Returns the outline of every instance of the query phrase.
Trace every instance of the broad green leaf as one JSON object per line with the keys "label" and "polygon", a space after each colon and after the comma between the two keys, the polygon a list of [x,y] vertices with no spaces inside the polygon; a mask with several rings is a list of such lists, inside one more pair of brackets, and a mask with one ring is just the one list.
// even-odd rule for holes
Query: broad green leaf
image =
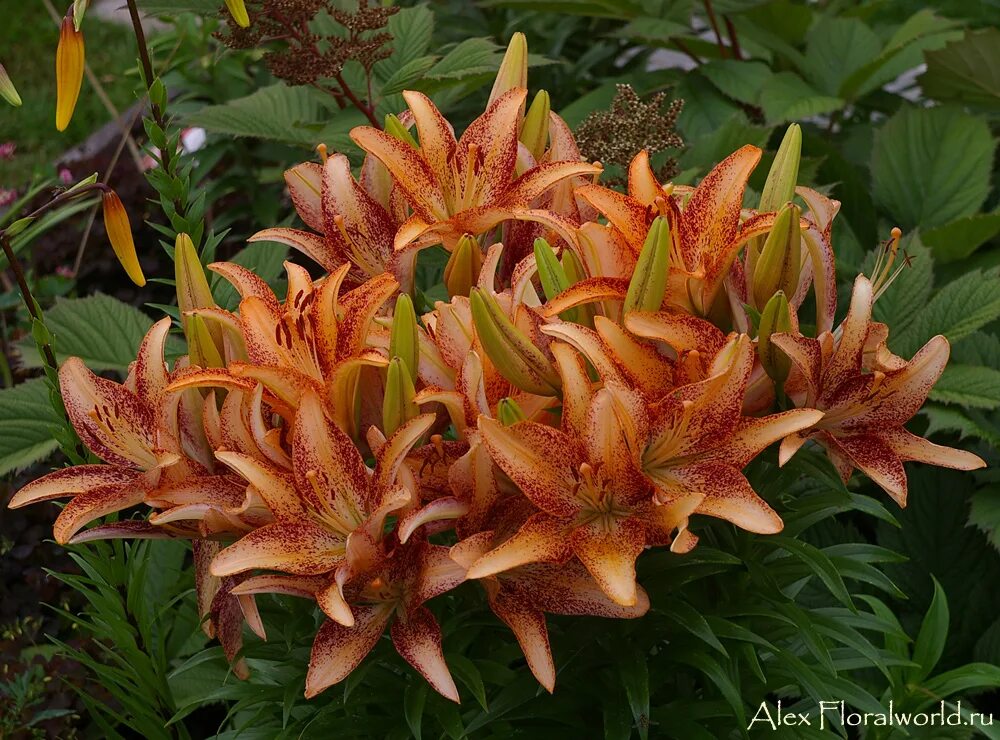
{"label": "broad green leaf", "polygon": [[943,263],[961,260],[968,257],[984,244],[1000,234],[1000,212],[978,214],[958,219],[923,233],[923,242],[932,248],[935,259]]}
{"label": "broad green leaf", "polygon": [[[737,114],[745,120],[741,111],[721,94],[699,72],[695,71],[685,76],[676,88],[676,97],[686,100],[685,105],[677,121],[677,128],[686,142],[695,142],[700,143],[703,138],[709,136]],[[707,159],[697,163],[702,166],[714,160]],[[615,92],[611,90],[610,94],[612,98]]]}
{"label": "broad green leaf", "polygon": [[935,401],[991,410],[1000,407],[1000,371],[992,367],[961,365],[951,363],[946,369],[932,390],[929,397]]}
{"label": "broad green leaf", "polygon": [[994,547],[1000,550],[1000,487],[993,485],[976,490],[972,495],[969,522],[984,533]]}
{"label": "broad green leaf", "polygon": [[873,196],[902,228],[934,228],[979,211],[990,189],[990,177],[995,143],[985,122],[954,107],[924,108],[907,107],[900,110],[876,132],[872,158]]}
{"label": "broad green leaf", "polygon": [[34,378],[11,388],[0,390],[0,476],[22,469],[45,458],[57,448],[58,444],[52,430],[66,422],[57,414],[50,401],[50,389],[44,378]]}
{"label": "broad green leaf", "polygon": [[654,46],[668,46],[674,37],[686,35],[690,30],[689,26],[671,19],[642,16],[631,20],[613,35],[641,42]]}
{"label": "broad green leaf", "polygon": [[759,93],[759,102],[768,121],[772,123],[780,123],[799,120],[837,110],[844,106],[844,101],[838,97],[820,93],[796,74],[792,72],[781,72],[764,81]]}
{"label": "broad green leaf", "polygon": [[909,682],[918,683],[931,674],[941,657],[948,637],[949,617],[947,598],[941,586],[936,579],[933,579],[934,591],[930,606],[925,615],[913,648],[912,658],[916,666],[904,672]]}
{"label": "broad green leaf", "polygon": [[976,270],[966,274],[937,291],[924,308],[906,328],[894,337],[890,333],[889,346],[898,354],[908,357],[933,336],[943,333],[953,344],[1000,317],[1000,270],[991,270],[984,272]]}
{"label": "broad green leaf", "polygon": [[1000,31],[996,27],[983,30],[968,31],[962,39],[953,41],[942,49],[926,52],[925,56],[927,68],[919,80],[924,92],[928,97],[948,101],[953,100],[993,109],[1000,107]]}
{"label": "broad green leaf", "polygon": [[425,3],[414,7],[401,9],[388,20],[387,31],[392,37],[392,52],[389,58],[378,63],[374,70],[384,79],[397,72],[407,65],[426,55],[430,47],[434,28],[434,15]]}
{"label": "broad green leaf", "polygon": [[801,70],[820,92],[830,96],[838,96],[842,85],[852,73],[877,57],[882,52],[882,44],[876,34],[861,19],[828,15],[823,17],[808,31],[805,62]]}
{"label": "broad green leaf", "polygon": [[728,97],[747,104],[753,104],[758,101],[762,86],[774,75],[765,64],[758,62],[748,62],[733,60],[712,60],[699,68],[700,73],[706,77],[724,94]]}
{"label": "broad green leaf", "polygon": [[973,409],[963,409],[952,406],[941,406],[931,403],[925,405],[921,412],[929,421],[927,435],[942,431],[957,432],[962,438],[971,437],[982,439],[1000,450],[1000,427],[981,413]]}
{"label": "broad green leaf", "polygon": [[221,5],[215,0],[138,0],[137,4],[144,12],[152,14],[167,14],[172,15],[183,12],[192,12],[204,16],[217,16]]}
{"label": "broad green leaf", "polygon": [[204,107],[188,116],[187,120],[190,125],[200,126],[211,132],[277,141],[302,145],[315,145],[317,141],[315,126],[325,122],[326,109],[317,90],[303,86],[290,87],[281,82],[258,90],[250,95],[221,104]]}
{"label": "broad green leaf", "polygon": [[[114,370],[124,374],[135,359],[138,348],[145,334],[152,325],[153,321],[140,310],[113,297],[98,293],[84,298],[60,299],[45,313],[45,322],[54,335],[57,360],[61,363],[69,356],[80,357],[92,371]],[[42,362],[37,350],[30,341],[20,343],[24,364],[29,367],[40,367]]]}

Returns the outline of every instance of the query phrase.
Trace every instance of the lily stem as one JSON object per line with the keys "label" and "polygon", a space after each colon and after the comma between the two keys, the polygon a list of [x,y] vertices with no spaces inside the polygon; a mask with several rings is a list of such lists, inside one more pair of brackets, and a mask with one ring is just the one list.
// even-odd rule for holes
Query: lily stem
{"label": "lily stem", "polygon": [[[29,286],[24,272],[20,263],[11,246],[9,237],[6,233],[0,232],[0,243],[9,265],[14,275],[22,295],[22,299],[32,319],[42,322],[43,318]],[[53,349],[47,340],[39,345],[47,366],[53,371],[58,372],[58,364]]]}

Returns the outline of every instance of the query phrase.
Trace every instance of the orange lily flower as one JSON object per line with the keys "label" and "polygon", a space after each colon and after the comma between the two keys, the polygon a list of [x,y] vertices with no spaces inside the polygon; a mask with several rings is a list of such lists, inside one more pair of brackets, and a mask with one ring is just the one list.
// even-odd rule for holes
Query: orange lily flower
{"label": "orange lily flower", "polygon": [[524,220],[540,222],[572,241],[572,225],[549,211],[531,208],[531,202],[564,178],[600,173],[600,167],[582,162],[545,162],[515,178],[518,150],[518,132],[521,111],[528,91],[522,88],[514,88],[501,95],[468,128],[460,139],[456,139],[452,127],[428,98],[420,92],[406,91],[403,95],[412,113],[419,139],[419,148],[372,127],[359,127],[352,130],[351,137],[360,147],[383,163],[414,212],[395,234],[394,245],[395,250],[416,249],[440,243],[450,250],[464,234],[483,235],[506,220]]}
{"label": "orange lily flower", "polygon": [[783,463],[810,438],[822,444],[846,483],[855,467],[862,471],[902,506],[906,505],[907,481],[903,461],[914,461],[961,470],[971,470],[986,466],[984,460],[969,452],[941,446],[908,432],[904,426],[920,409],[946,365],[951,349],[945,336],[934,336],[908,362],[890,353],[885,347],[886,327],[870,322],[874,296],[872,283],[863,275],[855,280],[850,310],[836,333],[824,332],[816,339],[790,334],[772,334],[771,341],[788,355],[799,375],[785,387],[798,407],[819,409],[825,413],[816,423],[791,433],[781,443],[779,462]]}
{"label": "orange lily flower", "polygon": [[[373,648],[391,622],[390,633],[397,652],[441,694],[452,701],[459,702],[459,694],[443,657],[441,630],[434,616],[423,604],[427,601],[458,586],[465,578],[464,569],[449,557],[447,548],[415,540],[405,545],[399,545],[364,576],[346,590],[346,598],[355,617],[349,626],[330,618],[322,624],[314,639],[305,686],[305,697],[311,698],[344,679],[359,665]],[[319,599],[322,587],[318,579],[305,576],[265,576],[252,577],[234,589],[233,594],[244,595],[272,592]]]}
{"label": "orange lily flower", "polygon": [[531,422],[521,422],[507,428],[487,417],[479,417],[479,430],[491,458],[540,511],[528,518],[513,536],[475,560],[468,571],[468,578],[481,578],[533,563],[562,563],[575,556],[591,574],[602,591],[619,606],[632,607],[640,601],[635,580],[635,559],[647,546],[669,544],[673,532],[702,497],[675,506],[661,506],[653,501],[652,485],[638,472],[626,427],[631,424],[610,388],[599,389],[587,406],[581,421],[579,412],[571,408],[562,430]]}
{"label": "orange lily flower", "polygon": [[331,274],[346,263],[351,265],[347,279],[355,285],[386,272],[392,273],[407,292],[412,284],[413,263],[393,254],[393,237],[404,216],[398,215],[401,209],[388,207],[379,200],[371,179],[363,176],[372,169],[366,164],[360,184],[353,176],[347,156],[333,153],[321,164],[303,163],[286,171],[285,178],[294,205],[302,221],[317,233],[290,228],[271,228],[256,232],[248,241],[273,241],[286,244],[306,254]]}
{"label": "orange lily flower", "polygon": [[292,429],[293,476],[281,474],[249,457],[222,451],[216,456],[241,475],[262,495],[271,499],[276,521],[254,530],[220,552],[212,561],[211,574],[222,577],[257,569],[269,569],[297,575],[330,575],[330,583],[315,595],[319,604],[330,617],[350,626],[355,621],[343,597],[343,587],[352,574],[370,569],[376,559],[385,517],[410,503],[411,493],[397,484],[397,473],[407,453],[432,424],[434,416],[422,414],[401,427],[380,450],[374,472],[368,468],[353,441],[327,417],[321,399],[312,391],[304,392]]}
{"label": "orange lily flower", "polygon": [[[585,567],[575,560],[560,564],[538,563],[520,566],[480,579],[492,610],[513,632],[536,679],[552,694],[554,688],[556,672],[549,642],[545,613],[568,615],[586,615],[613,618],[635,618],[643,616],[649,609],[649,600],[644,590],[638,586],[636,602],[631,606],[623,606],[612,601],[599,587]],[[471,536],[450,549],[450,557],[466,569],[504,540],[498,540],[493,531],[487,531]]]}
{"label": "orange lily flower", "polygon": [[[163,358],[163,350],[171,319],[163,319],[151,328],[142,342],[138,357],[125,383],[121,384],[94,375],[79,358],[69,358],[59,370],[60,390],[70,420],[83,443],[107,465],[80,465],[55,471],[25,486],[11,499],[10,506],[14,508],[37,502],[72,496],[54,524],[53,531],[57,543],[75,542],[77,533],[91,521],[142,503],[155,489],[205,472],[201,465],[182,456],[176,424],[176,407],[165,394],[170,379]],[[125,531],[129,537],[149,528],[130,523],[124,527],[110,526]]]}

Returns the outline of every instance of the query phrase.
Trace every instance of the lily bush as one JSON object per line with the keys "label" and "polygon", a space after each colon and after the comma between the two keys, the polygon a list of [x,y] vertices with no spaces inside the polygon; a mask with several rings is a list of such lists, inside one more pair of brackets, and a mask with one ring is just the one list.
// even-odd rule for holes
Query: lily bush
{"label": "lily bush", "polygon": [[[355,125],[340,152],[318,146],[317,157],[283,173],[301,227],[269,226],[247,241],[284,256],[284,280],[270,280],[236,261],[209,261],[221,237],[204,234],[203,207],[167,126],[165,93],[146,62],[151,140],[162,139],[158,170],[150,175],[171,226],[161,228],[174,264],[175,303],[147,331],[122,383],[95,374],[81,357],[57,357],[41,311],[24,289],[57,405],[70,422],[60,441],[72,464],[21,486],[10,507],[68,498],[53,526],[55,541],[74,548],[85,577],[61,576],[92,605],[87,614],[66,616],[108,648],[107,666],[76,650],[120,706],[92,709],[104,727],[120,723],[151,738],[187,734],[192,713],[223,703],[217,724],[235,736],[274,737],[323,730],[354,736],[422,736],[425,710],[449,737],[498,735],[520,730],[575,736],[597,718],[606,736],[720,737],[745,732],[758,707],[809,707],[836,698],[863,712],[894,704],[913,712],[1000,683],[1000,670],[984,662],[935,673],[950,625],[946,598],[939,585],[918,630],[902,623],[883,599],[902,595],[883,567],[900,559],[893,551],[836,529],[840,514],[899,526],[882,495],[901,508],[928,491],[908,485],[905,462],[969,472],[987,465],[977,453],[931,442],[913,423],[950,361],[950,339],[938,332],[903,354],[881,306],[907,278],[909,236],[891,227],[859,271],[837,263],[838,199],[801,183],[805,153],[800,125],[789,125],[765,168],[762,147],[747,143],[719,158],[694,185],[663,178],[678,169],[657,146],[606,166],[582,153],[628,114],[671,126],[681,109],[644,108],[631,88],[621,89],[611,119],[592,118],[574,134],[545,91],[529,94],[527,39],[515,32],[484,105],[460,135],[424,91],[401,90],[404,107],[377,120],[371,100],[354,103],[371,125]],[[123,205],[105,184],[82,183],[63,199],[101,191],[109,240],[134,283],[146,284]],[[83,50],[79,22],[69,12],[61,30],[57,127],[66,128],[81,86]],[[234,46],[255,20],[241,2],[227,3]],[[358,63],[368,74],[383,57],[373,42]],[[333,95],[348,100],[354,89],[338,70]],[[7,230],[13,236],[41,217],[36,212]],[[863,476],[877,498],[849,489]],[[660,131],[659,144],[681,143]]]}

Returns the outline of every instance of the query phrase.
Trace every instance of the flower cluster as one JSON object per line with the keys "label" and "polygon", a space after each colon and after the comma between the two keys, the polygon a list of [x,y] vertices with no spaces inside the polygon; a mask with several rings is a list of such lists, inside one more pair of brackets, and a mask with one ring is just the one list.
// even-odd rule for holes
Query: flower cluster
{"label": "flower cluster", "polygon": [[[652,546],[686,554],[698,543],[688,523],[694,514],[720,518],[760,535],[781,531],[782,519],[752,488],[742,470],[767,447],[779,441],[782,465],[810,438],[823,447],[846,480],[858,468],[904,506],[907,460],[969,470],[984,464],[972,454],[935,445],[904,429],[945,367],[949,342],[936,336],[909,361],[888,351],[888,327],[872,320],[872,304],[893,279],[899,233],[885,244],[872,277],[858,276],[845,320],[835,326],[836,290],[830,232],[839,204],[796,183],[801,135],[794,125],[782,143],[756,209],[743,207],[747,180],[762,155],[757,147],[743,146],[691,187],[658,182],[645,151],[631,160],[625,194],[599,185],[600,166],[582,161],[572,134],[541,93],[527,106],[524,38],[518,34],[508,52],[485,111],[459,138],[426,95],[404,92],[409,110],[379,128],[357,127],[351,137],[368,154],[357,180],[342,153],[289,169],[287,186],[306,229],[266,229],[252,238],[290,244],[324,269],[320,277],[289,261],[283,301],[254,273],[229,262],[207,266],[240,293],[238,311],[217,306],[192,241],[180,234],[175,251],[178,304],[189,353],[169,369],[163,356],[171,319],[153,325],[124,384],[96,377],[77,358],[65,362],[59,376],[67,413],[81,439],[102,463],[59,469],[17,492],[12,506],[70,496],[53,529],[59,543],[110,537],[180,537],[193,539],[201,610],[241,676],[242,623],[264,638],[255,595],[274,592],[313,599],[326,617],[314,640],[305,693],[310,697],[350,675],[388,628],[395,648],[442,696],[459,699],[443,655],[441,629],[425,603],[469,580],[479,581],[494,612],[514,633],[536,678],[551,692],[556,677],[544,620],[547,613],[639,618],[650,604],[636,578],[635,559]],[[421,250],[440,245],[450,253],[444,279],[448,293],[419,316],[413,300],[415,266]],[[152,513],[84,529],[96,519],[141,505]]]}

